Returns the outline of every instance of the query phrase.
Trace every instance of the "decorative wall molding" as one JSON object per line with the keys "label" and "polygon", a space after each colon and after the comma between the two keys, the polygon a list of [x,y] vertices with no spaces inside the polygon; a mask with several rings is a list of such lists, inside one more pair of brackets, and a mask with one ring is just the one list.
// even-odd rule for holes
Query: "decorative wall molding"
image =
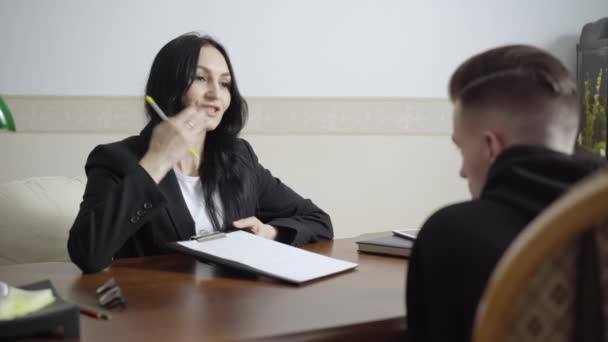
{"label": "decorative wall molding", "polygon": [[[451,130],[451,107],[448,99],[386,98],[295,98],[253,97],[248,99],[250,111],[250,118],[245,130],[246,134],[339,134],[440,135],[449,134]],[[143,109],[143,98],[118,96],[111,97],[99,96],[38,96],[6,95],[5,99],[12,111],[18,132],[85,132],[108,133],[136,133],[142,128],[147,120]]]}

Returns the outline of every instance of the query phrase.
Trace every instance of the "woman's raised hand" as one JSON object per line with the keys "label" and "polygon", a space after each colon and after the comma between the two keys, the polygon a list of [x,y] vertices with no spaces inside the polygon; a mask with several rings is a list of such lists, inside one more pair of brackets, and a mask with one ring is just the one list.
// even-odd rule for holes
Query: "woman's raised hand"
{"label": "woman's raised hand", "polygon": [[192,149],[197,153],[202,150],[202,144],[206,130],[206,124],[207,116],[197,105],[193,105],[186,108],[176,115],[158,124],[153,130],[149,146],[147,151],[139,163],[158,184],[169,170],[180,161],[193,156]]}

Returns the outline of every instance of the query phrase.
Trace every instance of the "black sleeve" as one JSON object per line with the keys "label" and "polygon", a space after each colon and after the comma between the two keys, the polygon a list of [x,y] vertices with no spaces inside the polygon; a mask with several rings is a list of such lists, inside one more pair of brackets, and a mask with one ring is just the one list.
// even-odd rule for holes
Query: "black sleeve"
{"label": "black sleeve", "polygon": [[258,206],[257,215],[261,222],[274,226],[278,231],[278,240],[284,243],[297,246],[318,241],[322,239],[333,239],[333,229],[329,215],[314,204],[311,200],[303,198],[273,175],[259,163],[256,155],[251,147],[246,141],[242,139],[253,162],[258,188]]}
{"label": "black sleeve", "polygon": [[493,268],[504,248],[502,242],[497,243],[500,247],[493,246],[492,233],[487,230],[493,228],[491,224],[480,224],[478,215],[483,212],[483,207],[472,210],[455,205],[441,210],[431,216],[423,226],[417,237],[408,266],[406,295],[407,317],[409,341],[470,341],[477,307]]}
{"label": "black sleeve", "polygon": [[166,205],[166,201],[155,182],[138,163],[138,159],[127,151],[125,147],[115,144],[97,146],[90,154],[85,167],[87,178],[87,183],[78,214],[69,232],[68,249],[71,260],[85,273],[97,272],[110,265],[114,256],[125,243],[130,238],[144,225],[148,217],[153,217],[155,212],[161,210]]}

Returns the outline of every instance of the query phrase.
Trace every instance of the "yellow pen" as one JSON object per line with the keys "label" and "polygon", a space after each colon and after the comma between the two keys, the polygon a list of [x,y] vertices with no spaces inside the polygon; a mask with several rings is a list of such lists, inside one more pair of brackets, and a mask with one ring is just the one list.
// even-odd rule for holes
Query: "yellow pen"
{"label": "yellow pen", "polygon": [[[152,97],[150,96],[145,96],[145,98],[146,102],[150,105],[162,120],[166,121],[169,119],[168,118],[162,110],[156,103]],[[189,152],[195,157],[200,159],[200,158],[197,152],[193,148],[189,148]]]}

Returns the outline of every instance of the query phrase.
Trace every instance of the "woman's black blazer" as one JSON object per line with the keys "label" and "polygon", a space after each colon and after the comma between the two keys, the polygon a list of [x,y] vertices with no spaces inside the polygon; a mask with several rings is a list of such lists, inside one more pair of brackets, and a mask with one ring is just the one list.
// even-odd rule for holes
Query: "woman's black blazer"
{"label": "woman's black blazer", "polygon": [[[89,155],[85,168],[88,180],[79,212],[69,234],[68,249],[71,260],[85,272],[97,272],[110,265],[114,258],[147,256],[167,253],[166,244],[175,241],[188,240],[194,233],[194,223],[183,198],[175,174],[171,170],[158,185],[140,165],[139,161],[147,150],[153,125],[148,125],[140,134],[115,143],[97,146]],[[311,201],[303,198],[275,177],[260,164],[250,144],[239,138],[236,151],[249,165],[251,172],[243,177],[253,177],[254,194],[247,208],[255,208],[247,216],[255,216],[263,222],[277,228],[279,241],[298,246],[323,239],[333,239],[333,231],[330,217]]]}

